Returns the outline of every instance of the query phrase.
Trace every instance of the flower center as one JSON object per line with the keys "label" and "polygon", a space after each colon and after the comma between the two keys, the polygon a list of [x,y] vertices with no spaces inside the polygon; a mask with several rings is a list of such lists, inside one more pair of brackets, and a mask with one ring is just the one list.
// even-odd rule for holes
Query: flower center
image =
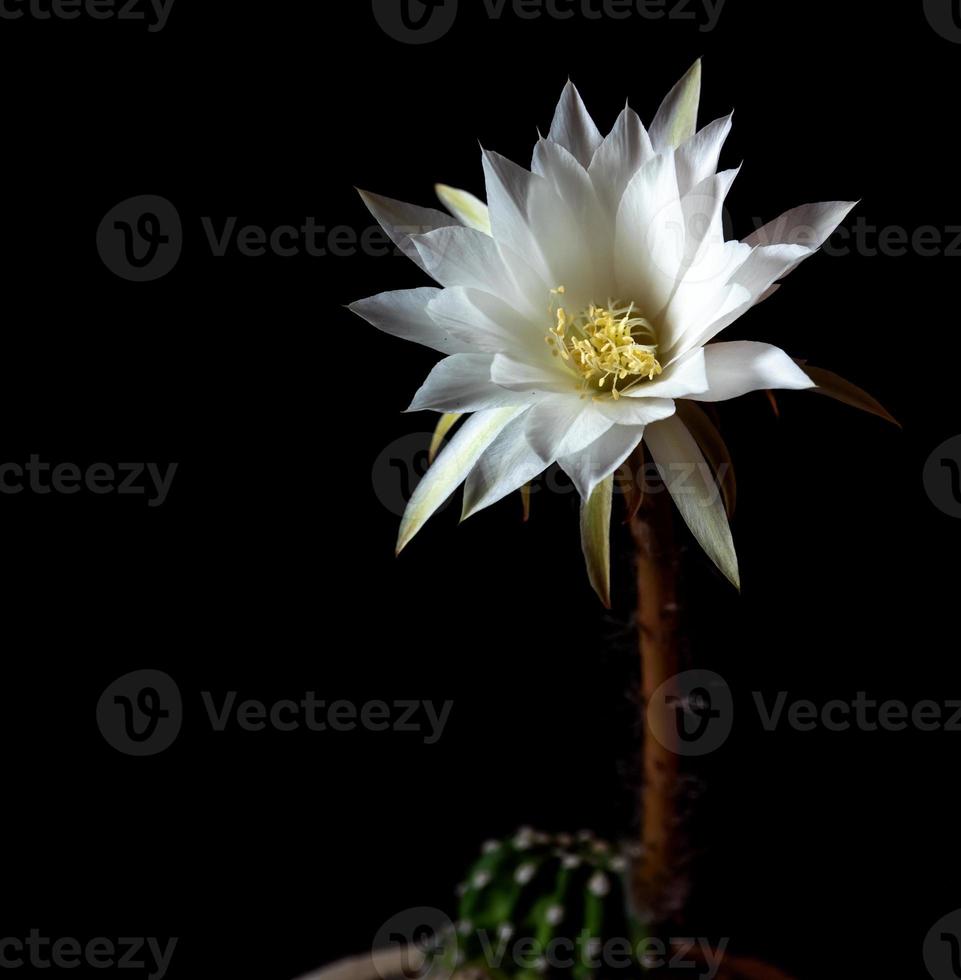
{"label": "flower center", "polygon": [[[563,358],[579,376],[579,384],[585,391],[606,390],[610,380],[610,394],[615,400],[638,383],[651,380],[663,371],[656,355],[658,350],[656,333],[648,318],[638,315],[633,302],[629,304],[609,300],[605,307],[591,305],[577,316],[571,317],[564,308],[551,305],[551,313],[557,323],[547,332],[546,341],[555,355]],[[551,292],[556,296],[563,296],[566,290],[561,286]],[[630,378],[626,385],[617,386]]]}

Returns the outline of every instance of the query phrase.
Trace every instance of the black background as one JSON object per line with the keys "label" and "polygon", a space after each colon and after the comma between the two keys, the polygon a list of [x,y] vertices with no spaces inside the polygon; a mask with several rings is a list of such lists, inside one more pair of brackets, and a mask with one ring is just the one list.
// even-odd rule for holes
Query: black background
{"label": "black background", "polygon": [[[375,462],[398,439],[431,431],[433,417],[400,414],[436,355],[377,333],[342,307],[372,293],[426,283],[400,256],[212,256],[200,218],[273,228],[306,220],[361,233],[372,224],[352,186],[431,206],[435,180],[482,192],[478,141],[525,164],[569,74],[606,132],[627,98],[648,122],[665,92],[698,55],[705,58],[701,123],[737,108],[723,163],[746,162],[730,200],[737,235],[804,201],[861,199],[857,212],[875,226],[961,225],[951,127],[961,48],[933,31],[920,5],[727,3],[713,33],[683,20],[493,19],[465,0],[453,31],[435,44],[404,46],[379,30],[368,4],[177,3],[159,34],[136,22],[2,20],[4,325],[0,462],[179,462],[169,500],[151,509],[143,497],[0,495],[4,653],[0,684],[4,833],[0,935],[181,937],[168,977],[289,978],[368,945],[383,920],[409,905],[453,906],[452,889],[481,840],[521,824],[631,833],[636,680],[629,537],[616,529],[615,610],[605,614],[585,582],[573,493],[538,495],[527,527],[513,498],[457,528],[452,506],[395,561],[395,488],[371,477]],[[920,947],[934,921],[958,907],[955,786],[960,734],[761,731],[749,692],[814,698],[961,698],[955,639],[959,524],[928,501],[920,474],[930,453],[957,430],[956,256],[873,255],[864,249],[810,260],[775,298],[737,323],[730,336],[768,340],[871,389],[904,424],[904,432],[821,397],[784,394],[778,420],[761,394],[723,407],[724,428],[738,468],[740,499],[734,526],[745,590],[739,598],[691,547],[688,578],[694,660],[723,674],[735,691],[739,724],[711,765],[707,844],[691,927],[809,977],[924,976]],[[211,732],[199,700],[203,690],[254,698],[453,699],[452,721],[436,746],[417,735]],[[170,672],[186,700],[185,728],[172,749],[149,760],[123,757],[102,738],[94,716],[99,695],[117,676],[147,666]],[[141,285],[116,278],[97,256],[96,228],[111,206],[140,193],[168,197],[184,221],[184,256],[170,276]]]}

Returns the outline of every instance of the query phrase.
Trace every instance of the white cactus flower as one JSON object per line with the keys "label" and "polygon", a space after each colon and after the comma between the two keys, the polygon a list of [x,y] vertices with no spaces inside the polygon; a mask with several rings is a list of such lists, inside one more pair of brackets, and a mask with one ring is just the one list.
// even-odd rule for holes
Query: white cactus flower
{"label": "white cactus flower", "polygon": [[723,330],[778,288],[776,284],[819,248],[854,205],[850,202],[814,204],[792,210],[742,241],[725,241],[721,212],[737,170],[718,171],[719,154],[732,125],[730,115],[695,131],[701,72],[698,62],[668,94],[648,131],[633,110],[625,107],[610,134],[602,137],[572,83],[563,92],[549,135],[536,144],[531,172],[490,151],[482,153],[488,201],[439,185],[438,194],[453,216],[364,193],[364,201],[401,250],[440,285],[379,294],[350,308],[384,332],[425,345],[446,355],[430,373],[408,410],[442,412],[441,430],[446,434],[455,416],[471,413],[418,485],[401,523],[399,552],[460,483],[465,482],[464,515],[473,514],[521,488],[556,461],[581,494],[584,548],[595,589],[608,602],[608,546],[613,475],[643,440],[689,526],[708,555],[736,586],[739,582],[738,565],[723,501],[702,453],[703,442],[678,413],[679,402],[719,402],[761,389],[812,389],[816,382],[778,347],[752,342],[714,342]]}

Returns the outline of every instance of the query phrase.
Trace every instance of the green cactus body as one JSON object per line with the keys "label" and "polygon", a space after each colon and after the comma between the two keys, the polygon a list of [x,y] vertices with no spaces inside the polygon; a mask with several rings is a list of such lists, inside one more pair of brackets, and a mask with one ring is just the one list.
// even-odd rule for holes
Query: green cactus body
{"label": "green cactus body", "polygon": [[[549,835],[523,828],[509,839],[488,842],[462,885],[456,937],[449,937],[437,953],[449,968],[470,970],[509,980],[544,980],[545,976],[587,980],[616,975],[626,980],[642,972],[635,953],[647,933],[630,909],[627,876],[630,854],[584,832],[578,835]],[[618,959],[612,963],[606,953],[616,939]]]}

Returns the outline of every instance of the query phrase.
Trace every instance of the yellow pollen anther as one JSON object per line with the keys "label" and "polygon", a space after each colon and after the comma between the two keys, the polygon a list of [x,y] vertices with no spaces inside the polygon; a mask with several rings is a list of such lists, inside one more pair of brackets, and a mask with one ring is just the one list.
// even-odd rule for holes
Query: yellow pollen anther
{"label": "yellow pollen anther", "polygon": [[[555,354],[570,362],[580,376],[580,383],[586,390],[604,390],[611,379],[610,394],[615,400],[635,385],[654,378],[663,372],[657,357],[656,333],[651,323],[645,317],[635,315],[634,303],[626,305],[609,300],[606,307],[591,305],[577,317],[570,317],[563,307],[551,312],[556,316],[556,325],[548,331],[546,339]],[[551,291],[553,295],[564,295],[565,289],[561,286]],[[617,384],[631,378],[627,385],[619,389]]]}

